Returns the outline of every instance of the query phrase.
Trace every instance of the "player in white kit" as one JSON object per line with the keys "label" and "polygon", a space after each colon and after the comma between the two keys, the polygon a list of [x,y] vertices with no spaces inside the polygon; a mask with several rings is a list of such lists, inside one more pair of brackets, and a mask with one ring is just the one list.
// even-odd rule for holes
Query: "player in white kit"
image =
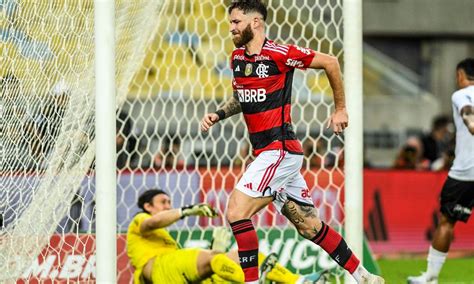
{"label": "player in white kit", "polygon": [[459,89],[452,96],[452,101],[453,115],[456,128],[456,136],[455,159],[442,190],[440,198],[440,205],[441,216],[439,224],[434,235],[427,259],[428,263],[427,271],[421,275],[408,277],[408,283],[412,284],[419,283],[437,283],[439,274],[446,258],[453,236],[454,228],[457,221],[467,222],[471,214],[474,203],[474,58],[467,58],[458,64],[456,70],[457,85]]}

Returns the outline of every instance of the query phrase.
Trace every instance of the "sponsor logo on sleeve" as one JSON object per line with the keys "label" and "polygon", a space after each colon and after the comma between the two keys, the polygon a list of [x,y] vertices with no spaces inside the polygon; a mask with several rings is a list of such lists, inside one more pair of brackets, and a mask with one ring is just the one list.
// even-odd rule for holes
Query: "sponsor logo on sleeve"
{"label": "sponsor logo on sleeve", "polygon": [[312,52],[307,48],[303,48],[298,46],[295,46],[297,50],[307,55],[308,55]]}
{"label": "sponsor logo on sleeve", "polygon": [[287,59],[286,64],[288,66],[301,68],[304,67],[304,63],[303,65],[302,61],[292,59],[288,58],[290,59]]}

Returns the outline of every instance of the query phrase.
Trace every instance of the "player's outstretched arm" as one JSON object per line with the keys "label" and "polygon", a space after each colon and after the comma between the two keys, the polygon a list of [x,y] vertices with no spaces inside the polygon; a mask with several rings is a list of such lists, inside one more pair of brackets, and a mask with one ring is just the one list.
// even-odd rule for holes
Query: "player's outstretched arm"
{"label": "player's outstretched arm", "polygon": [[216,123],[219,121],[239,113],[242,111],[240,104],[237,98],[235,93],[234,96],[225,103],[223,107],[216,111],[217,112],[205,114],[201,121],[201,131],[206,132]]}
{"label": "player's outstretched arm", "polygon": [[170,209],[172,210],[168,210],[160,212],[143,221],[140,227],[140,230],[141,234],[145,234],[153,230],[161,228],[164,228],[174,223],[180,219],[182,215],[181,214],[181,209]]}
{"label": "player's outstretched arm", "polygon": [[173,209],[160,212],[143,221],[140,227],[140,233],[144,234],[155,229],[164,228],[171,225],[177,221],[184,218],[188,216],[195,216],[214,217],[218,216],[217,212],[210,205],[203,203],[198,204],[186,206],[178,209]]}
{"label": "player's outstretched arm", "polygon": [[331,116],[328,122],[328,128],[331,127],[336,134],[340,134],[348,125],[348,115],[346,110],[344,89],[340,66],[338,61],[336,57],[327,54],[321,53],[317,53],[310,65],[310,68],[319,69],[324,69],[330,83],[331,87],[333,91],[333,95],[335,107],[335,112]]}
{"label": "player's outstretched arm", "polygon": [[461,110],[461,117],[462,117],[464,122],[468,129],[471,134],[474,135],[474,106],[468,105],[466,106],[464,106]]}

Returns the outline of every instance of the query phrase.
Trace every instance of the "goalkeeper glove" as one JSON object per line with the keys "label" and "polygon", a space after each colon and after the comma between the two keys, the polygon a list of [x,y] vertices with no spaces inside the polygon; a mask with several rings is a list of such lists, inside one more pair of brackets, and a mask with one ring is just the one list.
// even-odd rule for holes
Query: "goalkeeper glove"
{"label": "goalkeeper glove", "polygon": [[200,204],[191,205],[182,207],[181,210],[181,219],[188,216],[197,216],[214,217],[218,216],[217,212],[209,205],[204,203],[200,203]]}
{"label": "goalkeeper glove", "polygon": [[226,252],[231,243],[231,234],[227,228],[223,227],[216,227],[213,229],[213,233],[212,237],[213,237],[211,244],[211,250],[216,251],[222,253]]}

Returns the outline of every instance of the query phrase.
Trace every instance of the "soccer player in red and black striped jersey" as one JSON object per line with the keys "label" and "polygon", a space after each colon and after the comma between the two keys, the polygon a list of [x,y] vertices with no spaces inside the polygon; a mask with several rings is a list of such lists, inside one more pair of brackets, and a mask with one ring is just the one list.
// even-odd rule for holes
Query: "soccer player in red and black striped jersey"
{"label": "soccer player in red and black striped jersey", "polygon": [[246,283],[258,283],[259,273],[257,266],[258,240],[256,232],[250,219],[253,215],[272,202],[295,226],[301,235],[319,245],[341,266],[351,273],[358,283],[383,283],[383,279],[368,272],[348,247],[342,236],[319,219],[308,191],[308,187],[300,172],[303,159],[303,152],[292,126],[291,117],[291,96],[293,75],[295,68],[303,69],[307,68],[324,69],[333,91],[335,110],[330,118],[329,123],[335,133],[340,134],[348,125],[348,117],[345,107],[345,100],[340,68],[337,58],[320,52],[290,44],[279,44],[265,37],[266,6],[259,0],[233,1],[228,10],[230,17],[230,31],[236,48],[232,54],[231,63],[234,95],[217,112],[205,114],[201,122],[201,130],[205,132],[218,121],[242,112],[248,128],[250,139],[256,159],[250,164],[229,198],[227,216],[238,245],[240,263],[244,271]]}

